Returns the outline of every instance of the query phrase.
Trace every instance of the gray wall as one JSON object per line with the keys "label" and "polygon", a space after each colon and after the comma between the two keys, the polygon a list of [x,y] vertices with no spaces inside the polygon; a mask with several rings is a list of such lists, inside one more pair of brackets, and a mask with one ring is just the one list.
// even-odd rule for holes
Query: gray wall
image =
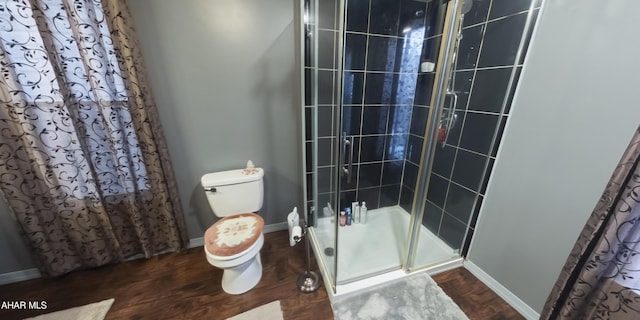
{"label": "gray wall", "polygon": [[202,237],[203,231],[215,221],[199,183],[201,176],[208,172],[241,168],[250,159],[265,170],[265,202],[261,212],[266,224],[284,222],[292,206],[303,206],[301,148],[299,74],[296,66],[297,52],[295,46],[296,29],[294,20],[295,2],[291,0],[259,1],[255,0],[222,1],[192,0],[184,1],[130,0],[129,4],[138,33],[153,92],[168,141],[191,239]]}
{"label": "gray wall", "polygon": [[12,214],[9,210],[4,199],[0,195],[0,274],[12,272],[20,270],[35,268],[35,264],[31,258],[29,251],[26,245],[23,241],[18,231],[18,227]]}
{"label": "gray wall", "polygon": [[[265,202],[261,213],[267,224],[283,222],[293,206],[303,206],[301,147],[299,74],[295,44],[296,34],[294,15],[296,9],[294,0],[247,0],[225,1],[192,0],[174,1],[130,0],[129,3],[138,32],[152,89],[168,141],[191,239],[202,237],[204,230],[215,221],[199,183],[201,175],[214,171],[242,168],[249,159],[265,170]],[[0,274],[34,267],[27,250],[20,238],[6,206],[0,200]]]}
{"label": "gray wall", "polygon": [[540,311],[577,237],[598,199],[640,119],[637,97],[638,79],[632,69],[640,52],[640,43],[631,40],[636,38],[635,16],[640,10],[640,3],[634,0],[601,2],[596,0],[572,0],[568,1],[546,1],[528,55],[486,195],[468,258],[536,311]]}

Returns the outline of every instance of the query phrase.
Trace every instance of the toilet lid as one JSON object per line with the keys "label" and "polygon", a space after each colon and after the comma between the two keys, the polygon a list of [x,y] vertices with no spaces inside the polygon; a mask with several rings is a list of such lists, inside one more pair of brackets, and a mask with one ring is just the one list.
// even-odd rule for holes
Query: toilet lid
{"label": "toilet lid", "polygon": [[263,220],[259,215],[252,213],[243,213],[222,218],[206,230],[204,237],[206,250],[211,254],[217,256],[231,256],[242,252],[248,249],[258,239],[262,232],[264,224]]}

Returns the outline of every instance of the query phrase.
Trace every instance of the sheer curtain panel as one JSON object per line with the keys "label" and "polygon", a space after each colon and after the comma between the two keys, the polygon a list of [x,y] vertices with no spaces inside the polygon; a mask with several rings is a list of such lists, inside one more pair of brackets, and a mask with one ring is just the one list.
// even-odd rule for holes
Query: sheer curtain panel
{"label": "sheer curtain panel", "polygon": [[129,13],[124,0],[82,1],[60,0],[26,1],[0,1],[0,159],[0,189],[11,209],[41,271],[46,276],[56,276],[78,268],[98,266],[139,254],[149,256],[167,250],[180,250],[188,241],[183,216],[167,147],[156,108],[146,80],[141,56]]}

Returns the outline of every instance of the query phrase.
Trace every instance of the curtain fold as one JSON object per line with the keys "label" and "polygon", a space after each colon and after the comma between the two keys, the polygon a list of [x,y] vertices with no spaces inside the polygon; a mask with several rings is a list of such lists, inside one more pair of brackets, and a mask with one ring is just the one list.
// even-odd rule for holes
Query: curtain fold
{"label": "curtain fold", "polygon": [[640,152],[640,128],[638,128],[611,177],[599,201],[574,246],[546,302],[540,319],[640,319]]}
{"label": "curtain fold", "polygon": [[178,250],[186,246],[188,239],[175,179],[156,107],[146,80],[146,73],[128,9],[124,0],[44,1],[31,0],[26,2],[6,1],[0,5],[0,81],[0,189],[13,213],[42,273],[47,276],[56,276],[78,268],[98,266],[138,254],[149,256],[167,250]]}

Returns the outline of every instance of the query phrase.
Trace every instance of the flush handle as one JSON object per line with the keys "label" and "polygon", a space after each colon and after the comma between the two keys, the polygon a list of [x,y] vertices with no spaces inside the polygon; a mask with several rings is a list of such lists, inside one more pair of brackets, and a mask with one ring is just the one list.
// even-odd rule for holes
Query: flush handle
{"label": "flush handle", "polygon": [[206,188],[205,191],[210,192],[215,192],[217,191],[215,187],[209,187],[211,188]]}

